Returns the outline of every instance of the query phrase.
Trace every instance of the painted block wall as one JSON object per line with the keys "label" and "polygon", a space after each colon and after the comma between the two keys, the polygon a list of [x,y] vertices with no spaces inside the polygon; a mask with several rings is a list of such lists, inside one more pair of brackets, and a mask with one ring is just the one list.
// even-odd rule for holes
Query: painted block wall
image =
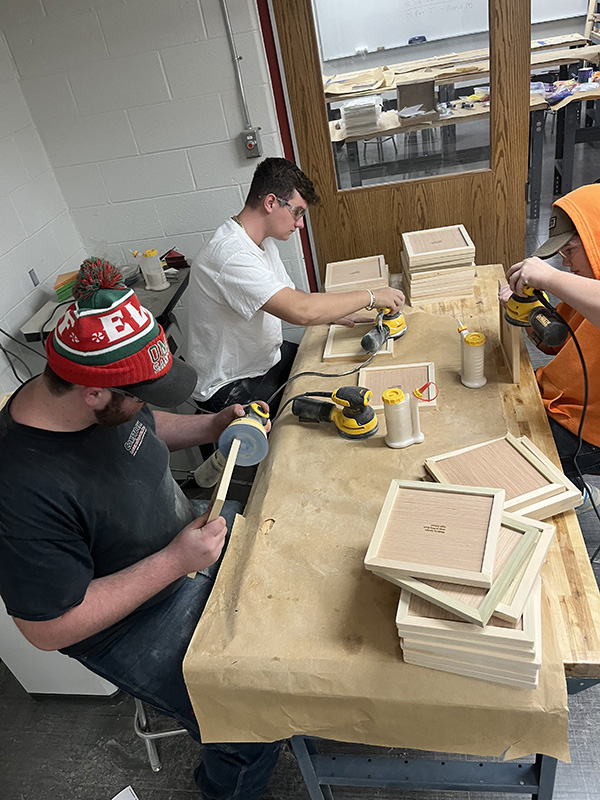
{"label": "painted block wall", "polygon": [[[14,335],[18,333],[20,326],[52,296],[55,275],[77,268],[84,255],[84,247],[18,83],[18,75],[4,38],[0,35],[0,172],[0,328]],[[44,360],[27,351],[0,333],[0,343],[10,351],[24,359],[34,374],[43,370]],[[0,392],[14,391],[18,383],[4,354],[0,351]],[[16,361],[15,366],[20,378],[24,379],[29,375],[22,363]],[[40,284],[35,287],[28,274],[33,267]]]}
{"label": "painted block wall", "polygon": [[[219,0],[179,0],[175,3],[151,0],[24,0],[0,9],[0,25],[16,67],[24,108],[32,117],[50,167],[87,255],[101,255],[120,265],[131,262],[131,250],[154,247],[161,253],[174,245],[191,260],[221,222],[241,209],[257,160],[246,158],[238,138],[245,122]],[[252,123],[261,127],[264,156],[283,154],[258,18],[253,0],[229,0],[228,5]],[[281,246],[283,261],[298,287],[308,289],[299,238]],[[185,308],[177,316],[185,322]]]}

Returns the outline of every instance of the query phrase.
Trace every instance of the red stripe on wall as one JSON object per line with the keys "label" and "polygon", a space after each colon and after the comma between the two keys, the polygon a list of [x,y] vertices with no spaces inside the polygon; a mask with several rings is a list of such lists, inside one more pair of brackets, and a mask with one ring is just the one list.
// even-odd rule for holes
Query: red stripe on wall
{"label": "red stripe on wall", "polygon": [[[282,79],[278,61],[273,28],[268,9],[268,0],[257,0],[257,4],[261,28],[271,80],[272,88],[285,157],[295,163],[291,132],[285,101]],[[307,277],[311,292],[317,292],[317,283],[315,275],[315,268],[308,238],[308,233],[305,228],[300,231],[301,244],[306,267]]]}

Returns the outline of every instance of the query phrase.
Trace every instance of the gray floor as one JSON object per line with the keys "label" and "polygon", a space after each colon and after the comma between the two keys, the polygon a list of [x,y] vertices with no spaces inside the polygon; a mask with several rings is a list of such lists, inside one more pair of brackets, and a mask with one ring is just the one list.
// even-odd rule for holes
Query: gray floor
{"label": "gray floor", "polygon": [[[131,785],[141,800],[182,800],[200,797],[192,781],[192,769],[199,756],[199,749],[186,735],[160,742],[159,747],[164,764],[163,771],[155,774],[150,770],[143,745],[132,733],[133,702],[122,694],[106,699],[54,697],[30,697],[0,662],[0,800],[109,800],[126,785]],[[600,796],[600,689],[599,685],[570,698],[570,739],[573,763],[559,764],[554,800],[598,800]],[[294,759],[285,748],[264,800],[307,800],[308,796]],[[411,793],[383,790],[335,789],[335,800],[372,800],[376,798],[400,798],[408,800],[468,800],[465,793]],[[545,238],[552,195],[551,153],[553,144],[548,141],[541,219],[529,222],[527,241],[529,253]],[[600,177],[600,151],[581,144],[577,146],[576,186]],[[579,518],[590,551],[600,544],[600,523],[591,512]],[[158,728],[168,721],[153,717],[153,726]],[[469,800],[481,800],[492,795],[473,794]],[[597,580],[600,576],[600,556],[595,569]],[[395,751],[395,756],[404,756],[406,751]],[[495,795],[506,800],[515,795]],[[600,486],[600,477],[593,480]]]}

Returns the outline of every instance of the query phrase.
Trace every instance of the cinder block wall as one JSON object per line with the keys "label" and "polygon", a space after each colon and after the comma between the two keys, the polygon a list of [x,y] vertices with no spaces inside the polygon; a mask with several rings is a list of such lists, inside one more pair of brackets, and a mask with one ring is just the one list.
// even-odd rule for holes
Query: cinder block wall
{"label": "cinder block wall", "polygon": [[[224,219],[240,210],[257,161],[245,158],[237,137],[245,124],[219,0],[128,0],[22,0],[0,4],[0,28],[6,40],[0,43],[0,225],[0,324],[13,332],[50,297],[55,274],[76,267],[85,255],[102,255],[121,265],[130,261],[132,249],[177,247],[191,259]],[[265,155],[283,155],[259,24],[253,0],[229,0],[228,4],[253,126],[260,126]],[[287,268],[298,287],[308,289],[298,236],[280,247]],[[16,383],[0,356],[0,388],[10,390]],[[35,290],[26,272],[34,266],[43,284]]]}

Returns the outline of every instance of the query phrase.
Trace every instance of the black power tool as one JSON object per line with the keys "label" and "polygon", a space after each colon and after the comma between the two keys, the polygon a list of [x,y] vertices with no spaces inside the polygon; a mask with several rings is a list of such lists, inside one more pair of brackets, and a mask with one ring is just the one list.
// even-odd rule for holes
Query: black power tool
{"label": "black power tool", "polygon": [[505,313],[505,319],[512,325],[532,328],[531,340],[537,345],[542,343],[550,347],[558,347],[566,341],[568,334],[568,328],[544,292],[525,285],[523,289],[524,296],[512,294],[508,301]]}

